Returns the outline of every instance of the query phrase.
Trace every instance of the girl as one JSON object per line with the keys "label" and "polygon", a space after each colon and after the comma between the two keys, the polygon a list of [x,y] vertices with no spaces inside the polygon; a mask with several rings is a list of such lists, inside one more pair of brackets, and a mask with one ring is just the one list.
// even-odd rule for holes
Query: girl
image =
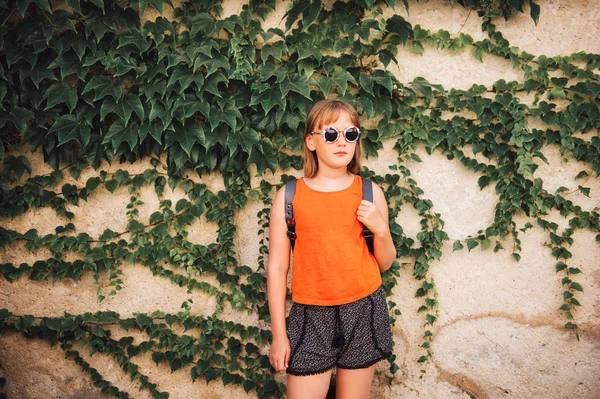
{"label": "girl", "polygon": [[[293,255],[292,305],[286,327],[285,307],[287,279],[290,262],[290,248],[284,211],[285,187],[277,193],[271,209],[267,285],[273,340],[269,353],[270,364],[278,371],[287,371],[288,399],[325,398],[333,370],[337,366],[336,394],[338,399],[364,399],[368,396],[376,362],[390,357],[393,344],[388,311],[380,273],[388,269],[397,255],[388,226],[388,209],[382,190],[373,183],[373,203],[362,200],[362,179],[354,174],[360,169],[361,146],[358,115],[350,105],[338,100],[325,100],[315,104],[308,115],[304,137],[304,177],[297,180],[293,206],[297,237]],[[370,253],[362,235],[363,223],[374,235],[374,254]]]}

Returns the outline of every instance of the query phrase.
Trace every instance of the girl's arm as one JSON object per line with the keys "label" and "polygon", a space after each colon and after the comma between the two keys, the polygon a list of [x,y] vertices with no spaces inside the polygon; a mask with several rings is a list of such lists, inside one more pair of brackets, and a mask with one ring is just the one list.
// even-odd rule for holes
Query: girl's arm
{"label": "girl's arm", "polygon": [[286,330],[285,320],[287,281],[290,259],[290,244],[287,234],[287,228],[284,211],[285,193],[285,186],[276,194],[271,210],[269,229],[269,253],[267,265],[267,292],[271,321],[273,340],[269,353],[270,362],[277,371],[284,371],[287,367],[290,354],[290,346]]}
{"label": "girl's arm", "polygon": [[363,200],[357,211],[357,217],[360,222],[364,224],[370,229],[374,236],[374,254],[381,272],[388,270],[393,262],[396,258],[396,250],[390,232],[388,218],[388,209],[384,194],[380,187],[373,183],[373,203]]}

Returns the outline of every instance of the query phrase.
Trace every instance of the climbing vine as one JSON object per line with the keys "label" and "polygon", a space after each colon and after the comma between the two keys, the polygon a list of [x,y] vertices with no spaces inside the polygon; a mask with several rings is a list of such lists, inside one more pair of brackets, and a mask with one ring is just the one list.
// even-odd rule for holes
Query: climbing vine
{"label": "climbing vine", "polygon": [[[315,101],[335,95],[357,107],[363,119],[377,122],[361,139],[366,156],[373,156],[383,149],[382,141],[393,141],[398,160],[383,177],[367,169],[360,172],[382,186],[389,205],[391,230],[399,258],[409,259],[423,305],[414,310],[423,314],[423,350],[418,362],[428,363],[438,315],[438,300],[429,265],[441,260],[446,234],[443,220],[405,165],[406,161],[422,162],[415,150],[421,145],[429,153],[437,150],[478,175],[481,189],[493,184],[498,197],[493,223],[473,236],[453,241],[453,250],[502,250],[510,237],[513,260],[520,261],[520,233],[534,226],[530,223],[519,229],[513,219],[523,213],[545,230],[563,291],[565,327],[578,333],[577,316],[580,269],[569,264],[572,234],[584,228],[600,234],[599,212],[584,210],[568,199],[569,187],[549,193],[536,173],[536,158],[546,163],[542,148],[558,145],[562,156],[588,165],[577,177],[579,193],[589,196],[586,180],[600,175],[600,139],[591,133],[600,127],[599,55],[582,53],[552,57],[529,54],[509,44],[493,22],[527,10],[537,24],[541,8],[532,0],[449,0],[474,11],[488,37],[477,42],[469,34],[427,30],[396,15],[384,17],[387,7],[410,7],[410,2],[355,0],[324,5],[318,0],[292,1],[285,16],[285,29],[265,29],[262,23],[275,8],[275,0],[252,0],[237,14],[222,18],[221,2],[194,0],[178,4],[160,0],[64,0],[0,0],[0,145],[0,217],[5,221],[39,208],[52,208],[64,222],[51,234],[40,235],[36,229],[21,232],[0,227],[0,246],[21,245],[26,252],[45,248],[48,258],[29,264],[0,263],[0,274],[10,282],[24,277],[36,281],[78,279],[87,274],[94,275],[99,302],[123,289],[122,269],[136,263],[180,287],[216,297],[215,314],[204,318],[191,313],[191,299],[182,303],[181,312],[169,315],[159,311],[127,318],[110,311],[50,318],[37,315],[15,315],[6,309],[0,310],[0,329],[56,343],[104,393],[123,398],[129,395],[108,381],[81,356],[79,347],[109,355],[122,370],[156,398],[168,398],[136,365],[136,356],[150,353],[155,364],[167,363],[173,373],[191,364],[191,379],[236,384],[261,397],[283,397],[286,387],[275,381],[267,358],[259,349],[269,342],[271,332],[219,319],[224,307],[256,314],[260,320],[269,321],[265,275],[270,207],[275,190],[290,177],[285,173],[301,169],[301,135],[308,110]],[[498,80],[491,88],[475,84],[469,90],[446,89],[421,78],[402,83],[386,68],[396,62],[401,45],[420,55],[432,48],[452,52],[469,52],[480,61],[492,56],[508,60],[525,74],[522,82]],[[106,230],[96,238],[78,229],[74,209],[100,189],[113,193],[125,187],[130,197],[125,231]],[[234,218],[250,201],[262,203],[257,228],[260,245],[256,267],[240,264],[234,243],[236,228]],[[406,236],[395,218],[401,206],[411,205],[419,212],[421,230],[414,239]],[[216,241],[205,246],[188,241],[189,225],[200,220],[218,225]],[[53,172],[35,176],[28,158],[16,151],[24,146],[41,153]],[[124,168],[108,173],[105,162],[134,162],[148,158],[152,167],[135,175]],[[160,204],[147,220],[140,219],[141,193],[153,190]],[[197,179],[215,171],[221,174],[225,188],[215,193]],[[394,291],[401,266],[397,261],[383,277],[387,293]],[[133,345],[133,338],[112,339],[112,328],[144,334],[145,341]],[[563,233],[546,216],[555,209],[570,222]],[[260,179],[266,171],[283,171],[279,185]],[[184,192],[175,204],[163,196],[166,187]],[[399,306],[390,299],[391,320],[402,314]],[[387,378],[393,378],[399,367],[392,355]],[[98,172],[83,182],[81,172],[92,167]],[[522,103],[520,93],[534,94],[533,104]],[[251,187],[251,165],[259,178],[259,187]],[[492,161],[487,164],[467,155],[471,152]],[[530,127],[531,118],[539,120],[544,128]],[[184,334],[174,333],[173,326],[183,327]],[[214,276],[214,284],[197,277]]]}

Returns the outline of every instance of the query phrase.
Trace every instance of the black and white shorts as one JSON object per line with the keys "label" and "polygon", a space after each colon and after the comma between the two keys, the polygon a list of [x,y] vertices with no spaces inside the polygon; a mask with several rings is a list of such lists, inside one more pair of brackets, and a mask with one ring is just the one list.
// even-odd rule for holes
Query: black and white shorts
{"label": "black and white shorts", "polygon": [[389,358],[392,353],[393,341],[387,304],[384,290],[381,285],[375,292],[366,297],[351,303],[337,306],[322,306],[293,303],[287,322],[287,330],[291,346],[291,354],[286,372],[291,375],[298,376],[312,375],[325,372],[336,366],[343,369],[352,369],[367,368],[381,360]]}

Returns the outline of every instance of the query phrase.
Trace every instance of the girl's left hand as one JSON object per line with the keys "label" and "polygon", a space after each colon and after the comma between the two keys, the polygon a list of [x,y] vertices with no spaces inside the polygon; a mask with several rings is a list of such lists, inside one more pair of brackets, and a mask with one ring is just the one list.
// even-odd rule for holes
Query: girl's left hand
{"label": "girl's left hand", "polygon": [[362,200],[358,208],[357,213],[357,219],[369,229],[373,234],[378,235],[384,233],[387,228],[387,221],[384,221],[380,211],[374,203],[364,200]]}

